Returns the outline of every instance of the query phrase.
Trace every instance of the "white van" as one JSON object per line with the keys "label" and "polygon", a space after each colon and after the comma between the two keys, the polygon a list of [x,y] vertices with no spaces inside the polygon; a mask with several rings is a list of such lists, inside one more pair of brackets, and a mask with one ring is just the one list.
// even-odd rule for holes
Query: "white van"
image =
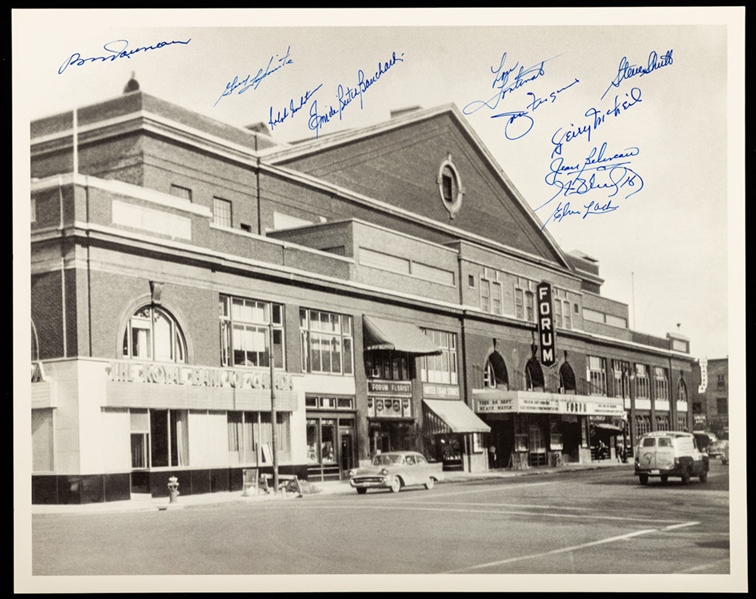
{"label": "white van", "polygon": [[639,477],[640,484],[644,485],[648,483],[649,477],[659,477],[662,483],[666,483],[669,477],[680,477],[684,485],[688,484],[692,476],[698,476],[701,482],[707,482],[709,467],[709,457],[704,453],[700,452],[696,444],[694,436],[690,433],[670,431],[660,431],[643,435],[640,439],[636,448],[635,457],[635,475]]}

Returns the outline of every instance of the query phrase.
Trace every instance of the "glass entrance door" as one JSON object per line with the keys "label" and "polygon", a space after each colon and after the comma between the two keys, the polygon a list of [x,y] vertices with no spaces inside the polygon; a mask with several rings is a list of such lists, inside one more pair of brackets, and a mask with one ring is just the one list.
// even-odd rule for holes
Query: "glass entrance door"
{"label": "glass entrance door", "polygon": [[355,441],[354,417],[332,417],[328,414],[322,417],[313,415],[307,418],[308,472],[308,479],[316,481],[339,480],[346,477],[346,473],[355,466]]}

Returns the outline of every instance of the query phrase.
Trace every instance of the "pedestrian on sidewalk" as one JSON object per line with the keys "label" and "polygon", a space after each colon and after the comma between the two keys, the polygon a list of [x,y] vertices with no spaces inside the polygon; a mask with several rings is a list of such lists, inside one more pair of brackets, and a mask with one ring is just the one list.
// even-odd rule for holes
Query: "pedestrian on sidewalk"
{"label": "pedestrian on sidewalk", "polygon": [[489,468],[494,470],[497,466],[497,462],[496,449],[495,445],[491,444],[488,451],[489,453]]}

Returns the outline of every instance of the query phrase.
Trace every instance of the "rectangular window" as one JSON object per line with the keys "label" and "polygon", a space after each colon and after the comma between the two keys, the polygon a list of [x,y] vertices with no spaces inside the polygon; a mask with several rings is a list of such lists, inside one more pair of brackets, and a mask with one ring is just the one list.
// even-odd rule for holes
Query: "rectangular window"
{"label": "rectangular window", "polygon": [[629,397],[629,389],[630,367],[628,362],[617,360],[612,360],[614,384],[614,397],[620,397],[622,398]]}
{"label": "rectangular window", "polygon": [[448,384],[458,384],[458,361],[456,339],[456,334],[442,331],[421,329],[442,350],[442,354],[437,356],[425,356],[421,358],[420,366],[421,368],[421,380],[425,382]]}
{"label": "rectangular window", "polygon": [[596,395],[607,396],[606,358],[588,356],[587,378],[590,383],[589,391],[590,395]]}
{"label": "rectangular window", "polygon": [[171,184],[170,190],[170,194],[176,197],[192,202],[192,190],[175,184]]}
{"label": "rectangular window", "polygon": [[728,397],[720,397],[716,399],[717,403],[717,415],[727,415],[728,411]]}
{"label": "rectangular window", "polygon": [[655,399],[662,400],[669,400],[669,386],[666,368],[658,367],[654,367],[654,383],[655,391],[654,393]]}
{"label": "rectangular window", "polygon": [[481,278],[480,287],[481,309],[484,312],[490,312],[490,283],[488,280]]}
{"label": "rectangular window", "polygon": [[636,399],[650,399],[650,385],[647,365],[639,364],[635,364],[635,395]]}
{"label": "rectangular window", "polygon": [[497,281],[491,281],[491,310],[493,314],[502,315],[502,284]]}
{"label": "rectangular window", "polygon": [[555,301],[553,306],[554,320],[554,325],[557,327],[562,327],[561,306],[561,301]]}
{"label": "rectangular window", "polygon": [[261,368],[270,366],[271,349],[270,336],[272,329],[272,354],[276,368],[285,369],[283,313],[283,305],[261,301],[222,295],[220,299],[221,366],[244,366]]}
{"label": "rectangular window", "polygon": [[606,314],[605,316],[606,320],[606,324],[616,327],[623,328],[627,328],[627,321],[625,318],[614,316],[615,315]]}
{"label": "rectangular window", "polygon": [[521,289],[515,289],[515,314],[516,318],[520,319],[524,319],[524,291]]}
{"label": "rectangular window", "polygon": [[188,410],[150,410],[150,425],[151,467],[184,466],[189,466],[188,439]]}
{"label": "rectangular window", "polygon": [[219,226],[231,228],[232,226],[232,203],[227,200],[219,198],[213,198],[213,223]]}
{"label": "rectangular window", "polygon": [[562,302],[563,310],[563,328],[567,329],[571,329],[571,310],[569,301],[566,300]]}
{"label": "rectangular window", "polygon": [[353,344],[352,333],[353,329],[351,316],[302,308],[300,312],[300,333],[302,356],[303,372],[353,375]]}
{"label": "rectangular window", "polygon": [[475,276],[473,275],[468,275],[468,286],[471,288],[475,288]]}
{"label": "rectangular window", "polygon": [[406,353],[400,352],[395,352],[388,350],[365,351],[365,367],[368,378],[378,378],[392,380],[409,380],[408,358]]}
{"label": "rectangular window", "polygon": [[725,375],[723,374],[718,374],[717,377],[717,388],[722,389],[726,388],[725,381]]}

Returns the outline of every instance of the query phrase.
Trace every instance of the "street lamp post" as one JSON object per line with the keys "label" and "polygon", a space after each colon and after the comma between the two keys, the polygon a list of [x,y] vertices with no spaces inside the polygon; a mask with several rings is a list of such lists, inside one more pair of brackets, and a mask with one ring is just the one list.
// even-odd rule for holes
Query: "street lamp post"
{"label": "street lamp post", "polygon": [[269,324],[269,354],[270,376],[271,421],[272,432],[271,436],[272,448],[273,476],[273,489],[274,494],[278,494],[279,478],[278,467],[277,444],[276,423],[277,419],[274,368],[273,333],[272,312]]}

